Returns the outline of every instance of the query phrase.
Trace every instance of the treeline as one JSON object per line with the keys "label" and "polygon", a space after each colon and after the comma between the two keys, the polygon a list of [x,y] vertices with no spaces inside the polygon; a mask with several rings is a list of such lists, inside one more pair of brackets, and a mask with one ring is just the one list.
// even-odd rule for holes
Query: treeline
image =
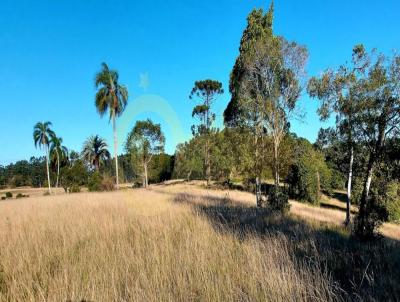
{"label": "treeline", "polygon": [[[46,161],[45,157],[31,157],[29,161],[25,160],[21,160],[5,166],[0,166],[0,188],[10,188],[28,186],[36,188],[44,187],[48,186],[46,174]],[[77,152],[71,150],[68,157],[61,164],[59,186],[68,189],[72,186],[87,186],[96,170]],[[174,156],[163,153],[154,155],[148,170],[149,183],[156,183],[171,179],[174,165]],[[119,164],[119,172],[120,178],[123,183],[134,183],[138,186],[142,185],[141,175],[139,170],[136,171],[130,155],[124,154],[118,156]],[[111,159],[107,159],[100,165],[98,173],[102,176],[112,178],[115,173]],[[56,186],[57,170],[57,165],[55,161],[50,161],[50,176],[52,188]]]}

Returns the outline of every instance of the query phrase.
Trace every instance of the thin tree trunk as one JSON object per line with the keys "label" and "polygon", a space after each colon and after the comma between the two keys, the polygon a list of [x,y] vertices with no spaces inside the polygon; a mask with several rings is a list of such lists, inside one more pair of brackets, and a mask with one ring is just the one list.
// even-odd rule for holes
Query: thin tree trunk
{"label": "thin tree trunk", "polygon": [[119,189],[119,180],[118,161],[118,144],[116,126],[116,120],[115,111],[112,116],[113,127],[114,143],[114,154],[115,160],[116,178],[116,188]]}
{"label": "thin tree trunk", "polygon": [[[211,167],[210,162],[209,145],[209,139],[207,136],[206,146],[206,168],[207,186],[211,185],[210,184],[211,178]],[[206,135],[208,136],[209,134]]]}
{"label": "thin tree trunk", "polygon": [[319,171],[316,172],[317,182],[317,197],[319,203],[321,196],[320,180],[320,175]]}
{"label": "thin tree trunk", "polygon": [[47,144],[46,147],[46,167],[47,171],[48,185],[49,194],[51,194],[51,186],[50,179],[49,162],[49,148]]}
{"label": "thin tree trunk", "polygon": [[144,184],[145,188],[149,187],[148,186],[148,177],[147,164],[144,164],[144,177],[145,175]]}
{"label": "thin tree trunk", "polygon": [[57,176],[56,183],[56,187],[57,189],[59,185],[59,181],[60,167],[60,160],[58,151],[56,151],[57,159]]}
{"label": "thin tree trunk", "polygon": [[347,197],[346,212],[346,216],[345,225],[349,225],[351,221],[351,198],[352,182],[353,168],[354,154],[354,150],[353,146],[351,146],[350,151],[350,158],[348,175],[347,192]]}
{"label": "thin tree trunk", "polygon": [[278,143],[274,138],[274,181],[276,188],[279,188],[280,181],[279,176],[279,171],[278,154]]}

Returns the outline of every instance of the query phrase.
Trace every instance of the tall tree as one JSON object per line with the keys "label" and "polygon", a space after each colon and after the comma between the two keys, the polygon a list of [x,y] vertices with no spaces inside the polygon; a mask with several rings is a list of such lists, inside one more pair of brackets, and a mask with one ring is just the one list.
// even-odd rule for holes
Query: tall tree
{"label": "tall tree", "polygon": [[48,121],[46,122],[40,122],[36,123],[34,127],[33,136],[35,147],[45,148],[46,160],[47,177],[48,185],[48,191],[50,195],[51,193],[51,184],[50,180],[49,161],[49,147],[51,139],[51,138],[55,136],[55,134],[53,130],[51,130],[52,123]]}
{"label": "tall tree", "polygon": [[347,206],[345,224],[348,225],[351,219],[350,213],[354,156],[354,147],[357,140],[357,133],[355,130],[355,121],[358,110],[358,100],[355,96],[357,93],[357,88],[360,82],[365,80],[365,72],[368,68],[370,63],[369,58],[365,50],[363,45],[356,45],[353,49],[352,62],[351,66],[341,65],[337,71],[329,70],[325,71],[320,77],[312,77],[308,84],[307,90],[311,97],[321,99],[321,105],[318,111],[321,120],[327,120],[333,112],[336,116],[336,123],[339,134],[343,137],[347,145],[348,158],[347,197]]}
{"label": "tall tree", "polygon": [[142,121],[137,121],[134,127],[128,135],[127,140],[125,146],[126,150],[130,153],[134,162],[143,169],[142,173],[143,179],[143,187],[148,188],[148,167],[154,155],[162,153],[164,151],[165,139],[164,134],[162,133],[160,124],[155,124],[149,119]]}
{"label": "tall tree", "polygon": [[208,80],[196,81],[192,90],[189,97],[191,100],[194,96],[201,100],[199,105],[195,106],[192,112],[192,117],[197,117],[200,121],[200,125],[196,126],[192,126],[193,135],[197,134],[203,136],[205,141],[204,148],[204,161],[206,173],[207,185],[209,185],[211,180],[211,171],[210,148],[210,133],[212,130],[212,125],[215,118],[215,114],[211,110],[211,105],[219,95],[223,94],[222,83],[214,80],[206,79]]}
{"label": "tall tree", "polygon": [[387,138],[399,137],[400,131],[400,56],[395,54],[392,58],[388,58],[381,54],[377,55],[373,53],[369,59],[372,62],[368,71],[368,77],[359,83],[356,90],[355,96],[360,105],[357,112],[357,121],[355,125],[363,137],[363,140],[369,151],[369,156],[364,179],[363,190],[361,198],[359,211],[356,223],[355,230],[357,235],[362,238],[369,238],[373,235],[377,224],[374,213],[377,206],[376,201],[376,196],[371,196],[370,191],[371,184],[374,172],[384,155]]}
{"label": "tall tree", "polygon": [[85,141],[83,146],[82,153],[82,158],[91,164],[94,167],[96,171],[99,171],[100,165],[102,162],[110,158],[110,154],[107,148],[108,148],[106,141],[97,135],[92,135]]}
{"label": "tall tree", "polygon": [[68,149],[64,146],[62,145],[63,141],[63,139],[55,135],[51,137],[50,144],[50,156],[56,161],[57,165],[57,173],[56,184],[56,188],[58,188],[59,184],[60,166],[60,162],[64,159],[68,158]]}
{"label": "tall tree", "polygon": [[115,160],[116,182],[117,189],[119,188],[118,165],[118,143],[116,125],[116,118],[121,116],[127,104],[128,98],[128,91],[126,87],[119,83],[119,75],[117,71],[109,69],[106,63],[102,63],[102,70],[96,74],[95,81],[95,85],[98,90],[95,97],[95,104],[98,112],[102,117],[109,110],[109,118],[112,122],[114,139],[114,156]]}
{"label": "tall tree", "polygon": [[289,42],[282,37],[275,36],[272,29],[273,17],[273,4],[265,15],[261,9],[252,11],[248,18],[248,24],[243,34],[240,46],[240,52],[230,77],[230,89],[232,98],[224,113],[225,125],[230,126],[243,126],[251,128],[254,135],[254,146],[255,168],[258,178],[263,167],[259,157],[263,151],[260,147],[267,135],[272,137],[273,147],[273,166],[275,187],[279,188],[280,181],[279,170],[279,147],[289,128],[289,120],[299,112],[295,110],[297,101],[300,97],[305,64],[308,56],[306,48],[293,42]]}

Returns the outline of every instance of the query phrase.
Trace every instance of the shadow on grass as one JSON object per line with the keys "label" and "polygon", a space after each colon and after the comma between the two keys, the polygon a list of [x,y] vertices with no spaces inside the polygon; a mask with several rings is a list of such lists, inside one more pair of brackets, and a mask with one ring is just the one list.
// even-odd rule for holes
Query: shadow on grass
{"label": "shadow on grass", "polygon": [[349,236],[349,232],[343,228],[323,224],[313,225],[289,215],[283,216],[265,209],[240,205],[232,201],[227,197],[201,196],[184,193],[179,193],[173,198],[173,202],[189,204],[197,211],[206,217],[217,231],[224,233],[228,232],[233,234],[241,240],[245,240],[249,236],[258,236],[263,240],[284,234],[290,241],[290,250],[295,258],[301,263],[306,263],[310,265],[316,265],[326,271],[343,290],[337,293],[343,300],[378,301],[400,301],[400,243],[392,240],[378,240],[374,242],[362,243]]}
{"label": "shadow on grass", "polygon": [[[319,205],[322,208],[337,210],[344,212],[346,212],[346,208],[341,207],[337,205],[326,203],[323,201],[321,201]],[[351,213],[354,214],[358,213],[357,212],[356,210],[352,209],[351,208]]]}

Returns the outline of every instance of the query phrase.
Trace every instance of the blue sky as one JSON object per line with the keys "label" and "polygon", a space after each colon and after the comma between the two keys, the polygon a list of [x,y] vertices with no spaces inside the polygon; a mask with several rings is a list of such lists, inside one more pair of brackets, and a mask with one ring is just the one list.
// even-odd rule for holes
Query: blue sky
{"label": "blue sky", "polygon": [[[85,138],[92,134],[101,134],[112,145],[112,132],[107,116],[101,119],[96,112],[94,105],[94,75],[100,68],[100,63],[104,61],[119,71],[121,82],[127,85],[130,93],[130,104],[120,123],[119,137],[121,146],[128,131],[137,119],[150,118],[162,124],[167,140],[166,152],[173,153],[176,144],[190,138],[191,112],[194,102],[189,100],[188,96],[195,80],[209,78],[220,80],[227,92],[217,100],[214,108],[217,114],[217,125],[221,125],[223,111],[229,99],[228,87],[229,75],[237,55],[240,38],[246,23],[246,17],[253,8],[269,7],[269,1],[232,0],[216,1],[209,0],[197,1],[164,1],[41,0],[35,1],[1,0],[0,19],[0,101],[1,107],[0,130],[0,165],[43,153],[34,148],[32,137],[33,125],[38,121],[51,120],[56,133],[63,138],[66,147],[79,151]],[[369,48],[375,47],[386,53],[400,49],[400,2],[396,0],[377,1],[373,0],[313,0],[309,1],[291,0],[275,0],[274,30],[278,34],[307,46],[309,50],[308,75],[315,75],[329,67],[338,65],[349,59],[354,44],[363,43]],[[293,122],[292,130],[299,135],[314,141],[321,125],[315,112],[318,104],[304,95],[299,102],[307,116],[303,122]],[[148,77],[148,86],[140,84],[140,75]]]}

